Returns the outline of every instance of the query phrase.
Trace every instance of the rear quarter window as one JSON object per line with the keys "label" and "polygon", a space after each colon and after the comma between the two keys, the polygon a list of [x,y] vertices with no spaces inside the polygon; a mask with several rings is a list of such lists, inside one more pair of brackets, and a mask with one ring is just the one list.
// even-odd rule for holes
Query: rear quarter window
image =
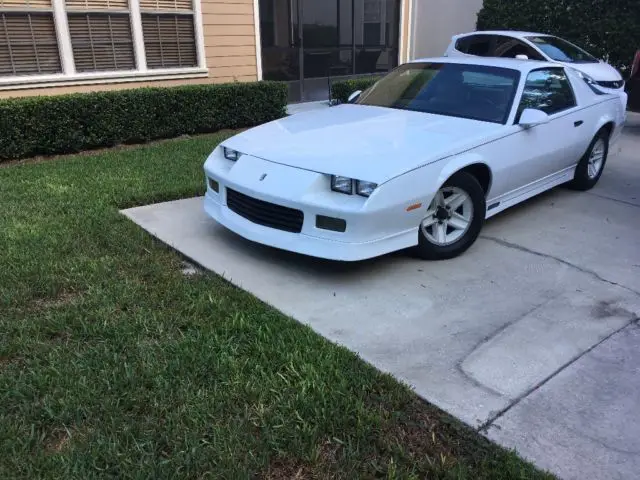
{"label": "rear quarter window", "polygon": [[473,35],[459,39],[455,44],[455,48],[462,53],[479,56],[490,56],[492,47],[492,35],[479,34],[481,35]]}

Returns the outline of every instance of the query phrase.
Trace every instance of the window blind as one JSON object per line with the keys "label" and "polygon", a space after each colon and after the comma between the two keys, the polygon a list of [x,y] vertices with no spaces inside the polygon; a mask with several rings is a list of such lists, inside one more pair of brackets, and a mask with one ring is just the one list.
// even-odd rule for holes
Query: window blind
{"label": "window blind", "polygon": [[192,67],[197,65],[197,60],[192,0],[140,0],[140,5],[147,65],[149,69],[161,68]]}
{"label": "window blind", "polygon": [[129,11],[128,0],[65,0],[68,16],[68,23],[76,71],[81,72],[111,71],[118,70],[135,70],[136,66]]}
{"label": "window blind", "polygon": [[11,76],[58,73],[62,71],[51,4],[50,0],[0,0],[0,76]]}
{"label": "window blind", "polygon": [[140,0],[140,7],[143,11],[147,10],[156,11],[180,11],[191,12],[193,11],[192,0]]}
{"label": "window blind", "polygon": [[73,10],[88,11],[113,10],[119,10],[128,11],[129,9],[128,0],[65,0],[67,11],[75,11]]}
{"label": "window blind", "polygon": [[197,65],[197,60],[193,19],[193,15],[152,14],[142,13],[142,23],[147,65],[149,69],[159,68],[192,67]]}

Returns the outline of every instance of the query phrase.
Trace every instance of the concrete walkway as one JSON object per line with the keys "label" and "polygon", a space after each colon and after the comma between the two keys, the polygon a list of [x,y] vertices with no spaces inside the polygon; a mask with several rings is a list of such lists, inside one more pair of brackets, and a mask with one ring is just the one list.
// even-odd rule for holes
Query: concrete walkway
{"label": "concrete walkway", "polygon": [[503,444],[566,479],[634,479],[640,477],[640,209],[640,122],[632,124],[624,136],[621,155],[611,158],[600,184],[588,194],[557,189],[490,220],[478,242],[462,257],[448,262],[421,262],[400,253],[357,264],[340,264],[315,260],[253,244],[223,229],[203,214],[200,198],[130,209],[123,214],[203,266],[214,271],[337,343],[345,345],[369,362],[413,386],[417,393]]}

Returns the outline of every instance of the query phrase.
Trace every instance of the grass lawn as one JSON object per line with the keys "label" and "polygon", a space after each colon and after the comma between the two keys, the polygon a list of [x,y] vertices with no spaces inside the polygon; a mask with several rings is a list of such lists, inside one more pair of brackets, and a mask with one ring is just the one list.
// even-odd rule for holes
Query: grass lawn
{"label": "grass lawn", "polygon": [[539,479],[547,477],[512,454],[499,449],[436,408],[422,402],[405,387],[373,369],[346,350],[336,346],[213,274],[182,275],[181,258],[118,213],[119,208],[203,194],[202,163],[215,144],[224,139],[225,133],[0,168],[0,478],[345,478]]}

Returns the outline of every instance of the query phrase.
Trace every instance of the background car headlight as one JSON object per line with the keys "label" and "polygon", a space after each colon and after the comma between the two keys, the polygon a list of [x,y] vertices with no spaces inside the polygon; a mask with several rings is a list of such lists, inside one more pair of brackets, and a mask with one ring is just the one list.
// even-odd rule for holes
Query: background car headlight
{"label": "background car headlight", "polygon": [[223,147],[223,153],[225,158],[234,162],[238,160],[241,155],[238,151],[225,147]]}
{"label": "background car headlight", "polygon": [[353,193],[353,180],[347,177],[337,176],[331,176],[331,189],[334,191],[350,195]]}
{"label": "background car headlight", "polygon": [[373,192],[378,185],[372,182],[362,181],[356,181],[356,192],[357,194],[365,197],[369,197]]}

